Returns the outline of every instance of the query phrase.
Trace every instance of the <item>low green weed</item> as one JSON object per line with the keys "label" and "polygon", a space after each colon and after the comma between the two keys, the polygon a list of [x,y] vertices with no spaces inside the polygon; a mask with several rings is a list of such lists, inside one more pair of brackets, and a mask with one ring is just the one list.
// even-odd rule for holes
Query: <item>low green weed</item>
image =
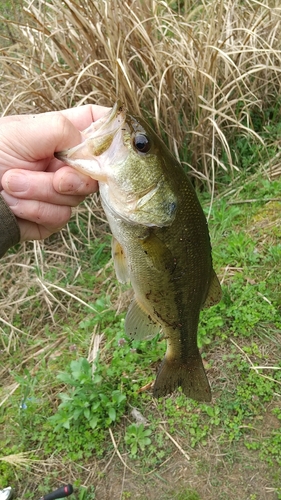
{"label": "low green weed", "polygon": [[[21,451],[22,451],[22,445],[11,445],[10,439],[4,439],[0,438],[0,490],[8,485],[13,481],[14,475],[14,468],[13,466],[6,457],[8,457],[11,455],[15,455]],[[0,423],[2,426],[1,417],[0,419]]]}
{"label": "low green weed", "polygon": [[201,497],[200,496],[195,490],[187,488],[188,489],[181,490],[180,492],[176,493],[175,492],[174,500],[200,500]]}
{"label": "low green weed", "polygon": [[[145,342],[136,342],[131,344],[122,337],[123,332],[119,324],[116,328],[114,339],[108,337],[108,344],[107,357],[110,351],[110,363],[105,359],[96,360],[94,372],[92,374],[92,365],[84,358],[71,361],[69,370],[61,373],[56,378],[66,386],[66,391],[58,395],[61,401],[55,414],[50,417],[41,429],[37,439],[42,440],[45,449],[49,452],[55,447],[57,452],[61,449],[68,450],[69,457],[76,459],[83,456],[88,456],[94,450],[98,456],[103,455],[103,444],[108,427],[119,422],[126,410],[128,402],[132,405],[149,396],[145,394],[138,396],[137,391],[142,383],[147,384],[149,374],[145,373],[143,368],[137,369],[139,363],[147,365],[147,363],[159,358],[159,345],[158,338],[153,339],[150,350],[148,350]],[[132,445],[132,457],[134,453],[134,442],[137,443],[137,448],[142,450],[143,443],[150,433],[149,429],[145,429],[142,435],[142,428],[135,430],[136,434],[133,439],[134,423],[127,436]],[[137,374],[139,380],[137,384],[133,379]],[[120,324],[123,326],[123,319]]]}
{"label": "low green weed", "polygon": [[94,328],[97,324],[100,332],[101,331],[104,333],[112,334],[113,325],[115,324],[118,329],[120,323],[120,319],[116,318],[116,314],[108,297],[104,296],[100,296],[94,303],[89,303],[93,310],[87,313],[79,323],[79,330],[83,333],[84,337],[86,333],[86,335],[92,334]]}
{"label": "low green weed", "polygon": [[[96,497],[95,490],[94,486],[91,486],[87,488],[85,487],[80,487],[78,491],[78,493],[76,493],[77,499],[78,500],[95,500]],[[76,487],[75,489],[77,490]]]}
{"label": "low green weed", "polygon": [[147,446],[151,444],[151,440],[149,437],[152,433],[152,429],[145,429],[144,424],[132,424],[127,427],[125,437],[125,443],[130,446],[131,457],[135,457],[139,450],[144,451]]}
{"label": "low green weed", "polygon": [[279,308],[267,298],[269,290],[265,281],[253,283],[245,282],[243,275],[238,272],[233,278],[231,284],[223,287],[223,297],[222,301],[211,309],[202,311],[198,332],[198,340],[199,346],[208,345],[216,335],[226,340],[231,334],[235,337],[251,337],[263,329],[265,324],[274,324],[281,328],[281,324]]}
{"label": "low green weed", "polygon": [[70,363],[70,373],[64,371],[57,376],[58,380],[69,386],[71,392],[65,393],[60,393],[59,396],[62,402],[59,406],[56,414],[49,419],[56,432],[62,428],[69,429],[73,426],[79,427],[84,418],[88,422],[90,427],[94,430],[97,426],[101,429],[108,428],[113,422],[117,422],[123,414],[126,402],[126,396],[118,389],[113,390],[101,374],[98,368],[92,373],[93,367],[85,358],[81,358]]}
{"label": "low green weed", "polygon": [[271,466],[276,466],[276,463],[280,468],[281,464],[281,435],[280,430],[272,430],[267,438],[262,438],[258,440],[245,440],[245,445],[247,449],[252,450],[258,450],[260,459],[267,463]]}

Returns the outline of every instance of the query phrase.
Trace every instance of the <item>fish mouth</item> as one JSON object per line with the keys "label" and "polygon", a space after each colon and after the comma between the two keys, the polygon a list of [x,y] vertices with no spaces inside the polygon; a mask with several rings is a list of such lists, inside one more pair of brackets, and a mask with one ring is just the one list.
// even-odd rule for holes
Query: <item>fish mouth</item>
{"label": "fish mouth", "polygon": [[105,155],[112,158],[111,150],[116,151],[115,145],[121,141],[120,134],[126,127],[126,110],[120,100],[117,100],[112,109],[98,120],[94,122],[86,129],[82,133],[82,143],[74,147],[54,154],[55,157],[60,160],[87,175],[99,181],[105,182],[107,177],[104,168],[106,161]]}
{"label": "fish mouth", "polygon": [[82,132],[83,137],[86,139],[93,135],[93,133],[98,132],[97,136],[98,135],[108,134],[111,130],[112,133],[117,127],[117,123],[115,123],[115,118],[119,117],[125,120],[126,110],[120,99],[119,98],[114,105],[106,114],[96,121],[92,123],[89,127]]}

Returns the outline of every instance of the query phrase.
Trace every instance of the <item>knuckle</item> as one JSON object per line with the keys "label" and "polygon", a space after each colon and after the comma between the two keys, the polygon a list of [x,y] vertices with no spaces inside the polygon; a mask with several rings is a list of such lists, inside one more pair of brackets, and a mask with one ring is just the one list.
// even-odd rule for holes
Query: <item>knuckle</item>
{"label": "knuckle", "polygon": [[54,113],[52,116],[52,127],[55,134],[69,126],[70,122],[69,121],[63,114],[58,112],[59,113]]}
{"label": "knuckle", "polygon": [[74,126],[73,125],[62,113],[55,113],[52,117],[52,124],[51,122],[53,137],[54,137],[56,142],[63,143],[67,143],[69,140],[69,138],[73,138],[73,135],[76,135]]}
{"label": "knuckle", "polygon": [[67,223],[71,215],[71,209],[69,206],[57,205],[53,205],[39,201],[36,216],[36,223],[44,226],[50,228],[55,231],[56,229],[58,230]]}

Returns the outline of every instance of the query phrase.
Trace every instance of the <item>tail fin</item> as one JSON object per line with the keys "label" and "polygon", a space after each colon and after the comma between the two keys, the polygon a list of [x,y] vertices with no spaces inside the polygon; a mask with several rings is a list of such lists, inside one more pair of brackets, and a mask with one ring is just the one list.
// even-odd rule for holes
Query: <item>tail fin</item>
{"label": "tail fin", "polygon": [[205,372],[199,351],[197,356],[188,359],[186,363],[180,363],[178,359],[170,360],[165,357],[163,360],[157,375],[153,391],[153,396],[157,398],[163,396],[170,394],[180,386],[181,386],[184,394],[188,397],[197,401],[204,402],[211,402],[211,389]]}

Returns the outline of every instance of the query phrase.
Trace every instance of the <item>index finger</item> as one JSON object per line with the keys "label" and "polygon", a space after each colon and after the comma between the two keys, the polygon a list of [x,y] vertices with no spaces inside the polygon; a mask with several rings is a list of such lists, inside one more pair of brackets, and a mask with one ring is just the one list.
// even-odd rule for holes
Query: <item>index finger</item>
{"label": "index finger", "polygon": [[59,113],[64,115],[77,129],[82,130],[90,126],[92,122],[96,121],[104,115],[110,108],[102,106],[89,104],[57,111],[52,111],[43,113],[22,115],[10,115],[2,117],[1,120],[6,124],[12,122],[20,122],[24,121],[34,115],[38,117],[43,116],[50,117]]}
{"label": "index finger", "polygon": [[90,126],[93,121],[96,121],[104,115],[110,108],[102,106],[97,105],[93,105],[87,104],[89,105],[78,106],[80,107],[71,108],[60,111],[62,114],[72,122],[74,126],[80,130],[84,130],[86,128]]}
{"label": "index finger", "polygon": [[51,165],[54,152],[73,147],[81,142],[81,134],[79,129],[85,129],[94,121],[105,114],[108,108],[92,105],[87,105],[75,108],[72,108],[67,110],[30,115],[19,115],[2,118],[0,123],[2,132],[1,139],[1,150],[5,154],[6,160],[3,164],[4,169],[13,168],[19,168],[35,170],[45,170],[49,165],[52,169],[53,165]]}

